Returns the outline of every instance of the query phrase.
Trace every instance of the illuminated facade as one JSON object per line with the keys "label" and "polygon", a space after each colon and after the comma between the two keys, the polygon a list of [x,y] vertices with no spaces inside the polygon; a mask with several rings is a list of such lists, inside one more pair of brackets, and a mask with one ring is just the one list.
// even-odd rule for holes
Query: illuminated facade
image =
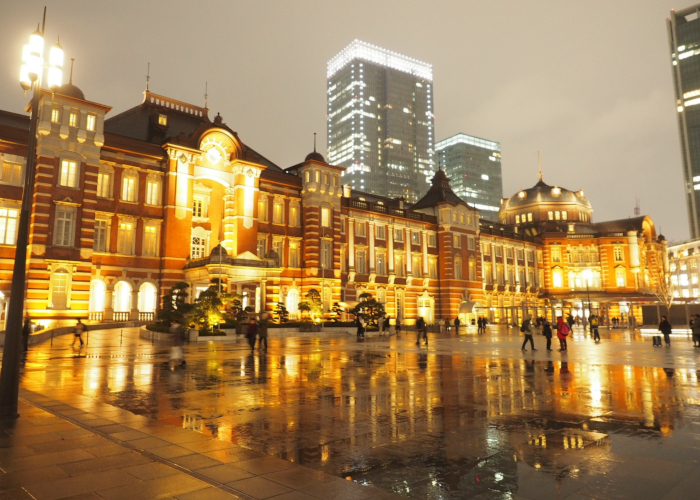
{"label": "illuminated facade", "polygon": [[500,143],[479,138],[460,133],[438,142],[435,148],[439,159],[439,163],[451,180],[451,186],[455,193],[480,211],[482,218],[496,221],[500,205],[500,201],[503,196],[501,160],[501,150]]}
{"label": "illuminated facade", "polygon": [[668,247],[670,291],[676,299],[686,299],[683,301],[697,301],[700,297],[700,240],[694,240],[673,245]]}
{"label": "illuminated facade", "polygon": [[427,190],[434,172],[434,127],[432,77],[431,65],[356,40],[327,63],[327,115],[328,159],[330,163],[344,167],[343,182],[355,189],[394,198],[403,197],[408,203],[415,203]]}
{"label": "illuminated facade", "polygon": [[[86,100],[80,89],[71,84],[41,95],[36,172],[31,223],[27,302],[27,315],[46,325],[88,317],[94,321],[152,320],[161,297],[178,281],[190,283],[193,297],[219,278],[225,290],[245,295],[245,303],[260,311],[270,311],[282,301],[295,319],[299,314],[298,304],[312,288],[320,291],[326,313],[337,302],[349,305],[366,291],[384,304],[389,315],[411,325],[420,316],[429,322],[458,316],[466,323],[482,313],[497,322],[514,322],[526,314],[555,314],[554,307],[580,309],[586,281],[594,309],[647,299],[643,287],[654,285],[666,246],[648,217],[592,224],[591,208],[581,191],[576,193],[541,182],[503,202],[497,223],[480,220],[479,211],[454,193],[444,170],[434,172],[427,193],[414,203],[353,189],[344,179],[345,167],[329,164],[314,150],[303,162],[283,170],[241,140],[219,115],[210,120],[208,109],[145,91],[142,103],[106,120],[110,107]],[[28,116],[0,110],[0,301],[9,293],[27,144]]]}
{"label": "illuminated facade", "polygon": [[667,21],[671,59],[680,141],[690,233],[692,239],[700,239],[700,20],[698,16],[700,4],[678,11],[671,11],[671,16]]}

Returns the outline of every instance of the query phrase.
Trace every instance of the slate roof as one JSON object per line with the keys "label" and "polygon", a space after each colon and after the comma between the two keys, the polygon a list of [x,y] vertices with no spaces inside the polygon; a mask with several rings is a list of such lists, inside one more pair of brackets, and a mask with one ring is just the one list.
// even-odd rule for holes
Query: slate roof
{"label": "slate roof", "polygon": [[409,208],[412,210],[417,210],[427,208],[431,208],[446,203],[452,205],[462,205],[473,208],[456,195],[452,190],[449,183],[449,179],[443,170],[439,169],[435,174],[431,181],[431,186],[426,194],[416,203]]}

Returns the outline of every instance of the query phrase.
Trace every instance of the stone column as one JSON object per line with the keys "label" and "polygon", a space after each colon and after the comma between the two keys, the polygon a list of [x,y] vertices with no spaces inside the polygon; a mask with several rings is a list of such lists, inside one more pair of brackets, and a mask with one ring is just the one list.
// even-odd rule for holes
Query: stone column
{"label": "stone column", "polygon": [[260,283],[260,311],[261,313],[266,312],[267,308],[266,307],[266,279],[262,279]]}
{"label": "stone column", "polygon": [[375,266],[374,237],[374,232],[375,226],[374,222],[368,222],[368,241],[369,263],[369,272],[374,273],[376,269]]}
{"label": "stone column", "polygon": [[494,244],[490,244],[491,246],[491,250],[490,255],[491,253],[492,273],[492,282],[497,285],[497,262],[495,252],[495,246]]}
{"label": "stone column", "polygon": [[107,288],[105,294],[105,306],[103,312],[103,320],[109,321],[113,320],[114,315],[113,302],[113,289]]}
{"label": "stone column", "polygon": [[131,295],[131,303],[130,316],[130,320],[135,321],[139,320],[138,297],[138,291],[132,290]]}
{"label": "stone column", "polygon": [[394,263],[393,237],[394,231],[394,226],[390,224],[387,227],[387,236],[386,234],[387,242],[387,258],[388,274],[390,275],[395,274]]}
{"label": "stone column", "polygon": [[347,250],[348,258],[348,267],[350,272],[355,272],[355,265],[354,242],[354,232],[355,222],[354,218],[348,218],[348,252]]}

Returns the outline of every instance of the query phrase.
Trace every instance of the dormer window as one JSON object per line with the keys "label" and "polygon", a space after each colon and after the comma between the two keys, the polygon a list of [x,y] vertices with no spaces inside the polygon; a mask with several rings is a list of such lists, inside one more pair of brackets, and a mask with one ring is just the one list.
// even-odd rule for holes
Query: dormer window
{"label": "dormer window", "polygon": [[167,126],[167,122],[168,120],[167,115],[163,114],[159,114],[158,119],[158,125],[165,126]]}
{"label": "dormer window", "polygon": [[95,130],[96,116],[94,115],[87,115],[87,118],[86,127],[88,131],[93,131]]}
{"label": "dormer window", "polygon": [[54,123],[59,123],[60,117],[60,110],[57,108],[53,108],[51,114],[51,122]]}
{"label": "dormer window", "polygon": [[72,127],[77,127],[77,113],[71,112],[69,115],[69,126]]}

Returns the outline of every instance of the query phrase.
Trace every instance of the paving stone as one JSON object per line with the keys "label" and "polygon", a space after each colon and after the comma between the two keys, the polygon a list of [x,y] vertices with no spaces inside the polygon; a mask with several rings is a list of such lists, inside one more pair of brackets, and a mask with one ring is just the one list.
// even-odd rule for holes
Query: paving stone
{"label": "paving stone", "polygon": [[150,462],[148,463],[124,468],[123,470],[128,473],[141,480],[146,481],[163,477],[179,474],[180,472],[173,468],[158,462]]}
{"label": "paving stone", "polygon": [[299,466],[284,460],[269,456],[266,457],[243,461],[235,462],[235,466],[239,468],[257,475],[266,474],[292,468],[297,468],[301,469]]}
{"label": "paving stone", "polygon": [[206,483],[185,474],[177,473],[177,474],[141,482],[136,485],[124,485],[119,487],[108,489],[98,490],[97,493],[104,498],[108,500],[144,500],[164,496],[174,496],[211,487]]}
{"label": "paving stone", "polygon": [[251,496],[256,499],[265,499],[291,491],[290,488],[288,488],[275,482],[257,476],[250,478],[228,483],[228,486],[247,495]]}
{"label": "paving stone", "polygon": [[229,465],[219,465],[198,470],[197,472],[202,475],[220,483],[224,484],[235,481],[252,477],[253,475],[239,468]]}
{"label": "paving stone", "polygon": [[170,461],[187,469],[193,471],[214,466],[221,465],[222,463],[212,458],[199,454],[192,453],[194,454],[171,458]]}

